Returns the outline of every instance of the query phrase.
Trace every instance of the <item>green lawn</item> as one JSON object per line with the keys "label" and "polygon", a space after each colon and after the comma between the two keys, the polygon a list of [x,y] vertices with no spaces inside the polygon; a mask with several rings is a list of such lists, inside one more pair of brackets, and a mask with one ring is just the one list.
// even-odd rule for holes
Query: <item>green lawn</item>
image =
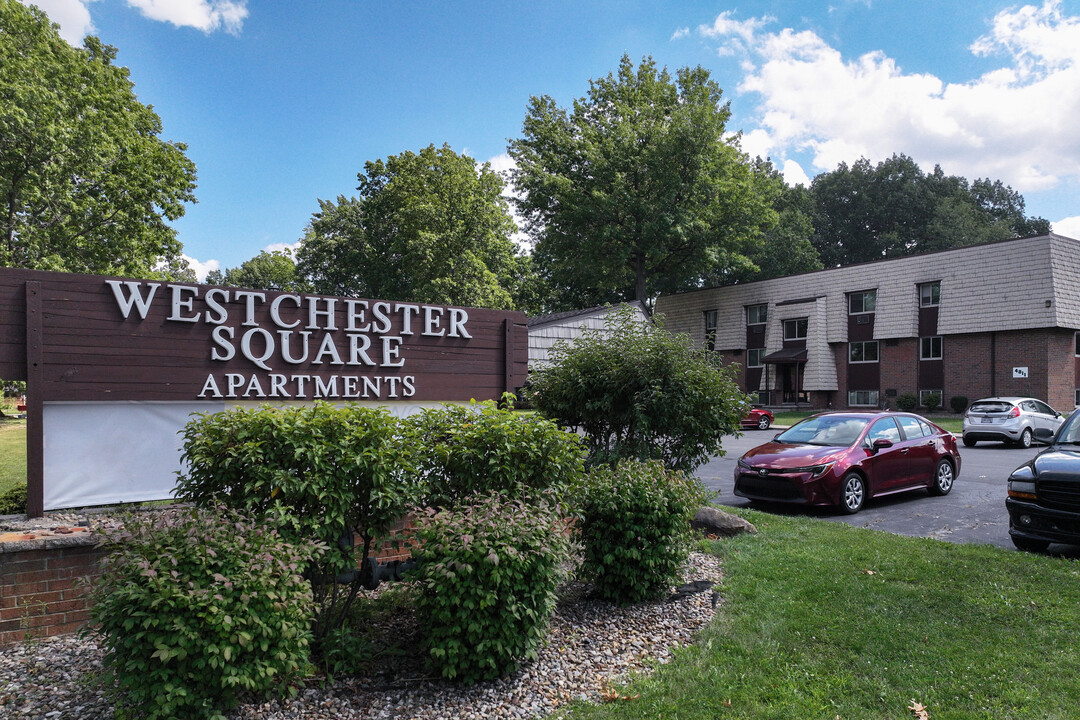
{"label": "green lawn", "polygon": [[0,421],[0,495],[16,485],[26,485],[26,420],[5,419]]}
{"label": "green lawn", "polygon": [[592,707],[575,707],[570,718],[733,719],[909,720],[919,716],[909,708],[913,701],[923,704],[933,720],[1041,720],[1075,718],[1080,707],[1080,684],[1075,680],[1080,663],[1080,568],[1073,560],[1026,554],[987,546],[955,545],[933,540],[903,537],[820,520],[738,511],[758,526],[759,534],[713,543],[724,562],[721,609],[696,645],[678,653],[675,661],[620,693],[637,699]]}

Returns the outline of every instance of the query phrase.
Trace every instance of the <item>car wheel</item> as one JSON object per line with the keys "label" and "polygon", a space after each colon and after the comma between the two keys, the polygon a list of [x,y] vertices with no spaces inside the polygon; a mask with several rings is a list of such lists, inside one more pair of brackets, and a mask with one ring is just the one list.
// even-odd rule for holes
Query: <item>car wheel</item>
{"label": "car wheel", "polygon": [[973,439],[969,439],[968,437],[963,437],[963,443],[965,447],[975,447],[977,444],[977,440]]}
{"label": "car wheel", "polygon": [[841,509],[848,514],[853,514],[858,512],[862,507],[865,501],[866,491],[865,482],[860,474],[853,472],[845,476],[843,482],[841,490]]}
{"label": "car wheel", "polygon": [[1039,553],[1044,552],[1048,549],[1050,543],[1046,541],[1016,536],[1010,536],[1015,547],[1023,551]]}
{"label": "car wheel", "polygon": [[1022,432],[1020,437],[1017,443],[1020,447],[1025,448],[1030,448],[1032,443],[1032,432],[1029,428],[1025,428]]}
{"label": "car wheel", "polygon": [[757,426],[758,430],[767,430],[770,425],[770,420],[768,416],[763,415],[758,419]]}
{"label": "car wheel", "polygon": [[929,489],[930,495],[943,496],[949,493],[953,485],[955,477],[952,464],[948,460],[942,459],[938,464],[935,473],[935,478]]}

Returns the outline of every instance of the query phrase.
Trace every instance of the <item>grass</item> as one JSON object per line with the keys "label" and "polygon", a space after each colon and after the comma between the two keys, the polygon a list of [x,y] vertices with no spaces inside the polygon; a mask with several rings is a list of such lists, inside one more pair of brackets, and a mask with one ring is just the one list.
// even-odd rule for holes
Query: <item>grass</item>
{"label": "grass", "polygon": [[919,716],[909,708],[913,701],[924,705],[933,720],[1051,720],[1077,717],[1080,694],[1075,672],[1080,663],[1080,567],[1074,561],[973,545],[955,545],[933,540],[903,537],[835,523],[741,511],[760,532],[713,544],[724,563],[721,610],[694,646],[678,653],[674,661],[620,693],[637,699],[590,707],[577,706],[568,714],[573,720],[619,718],[700,720],[831,719],[909,720]]}
{"label": "grass", "polygon": [[4,419],[0,421],[0,494],[19,485],[25,485],[27,476],[26,455],[26,420]]}

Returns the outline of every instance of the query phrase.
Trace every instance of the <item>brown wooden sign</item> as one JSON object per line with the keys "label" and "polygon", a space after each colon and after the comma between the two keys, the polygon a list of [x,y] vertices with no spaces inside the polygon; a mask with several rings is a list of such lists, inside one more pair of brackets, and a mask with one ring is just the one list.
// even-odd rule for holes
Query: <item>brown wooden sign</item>
{"label": "brown wooden sign", "polygon": [[[167,401],[233,403],[310,401],[397,403],[496,399],[524,383],[527,373],[527,327],[524,313],[382,300],[351,298],[0,268],[0,378],[28,381],[29,421],[40,415],[43,402]],[[30,436],[30,461],[34,461],[34,438]]]}

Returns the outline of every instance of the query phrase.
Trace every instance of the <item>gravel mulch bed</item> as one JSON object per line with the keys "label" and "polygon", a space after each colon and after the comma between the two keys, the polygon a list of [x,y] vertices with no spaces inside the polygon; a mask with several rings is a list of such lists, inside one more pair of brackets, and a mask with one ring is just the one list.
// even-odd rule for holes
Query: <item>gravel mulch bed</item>
{"label": "gravel mulch bed", "polygon": [[[227,716],[232,720],[329,720],[363,718],[466,719],[543,717],[574,699],[602,701],[613,685],[670,660],[674,649],[688,645],[716,613],[717,595],[709,588],[722,577],[718,558],[694,552],[683,572],[682,583],[700,582],[662,601],[621,607],[589,597],[587,585],[568,586],[550,624],[547,643],[537,658],[506,678],[464,687],[426,676],[416,654],[391,659],[379,673],[326,683],[310,682],[295,698],[285,701],[255,702],[240,705]],[[114,709],[92,680],[101,667],[102,650],[91,637],[69,636],[24,643],[0,653],[0,718],[77,718],[81,720],[111,720]],[[379,630],[407,646],[416,635],[415,622],[406,614],[394,618],[394,627]]]}

